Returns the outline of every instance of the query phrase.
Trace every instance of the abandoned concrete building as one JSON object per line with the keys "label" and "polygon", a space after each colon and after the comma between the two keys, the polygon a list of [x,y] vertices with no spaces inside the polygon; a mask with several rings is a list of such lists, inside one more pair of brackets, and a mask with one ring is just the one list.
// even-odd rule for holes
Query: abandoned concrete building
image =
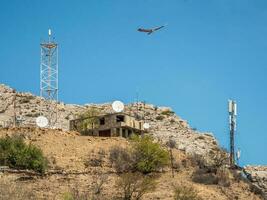
{"label": "abandoned concrete building", "polygon": [[141,120],[137,120],[136,118],[125,113],[112,113],[114,114],[110,114],[98,116],[79,119],[71,120],[70,123],[70,130],[74,130],[79,132],[85,135],[99,136],[106,137],[114,137],[119,136],[124,137],[128,137],[132,134],[141,134],[144,130],[143,125],[143,121]]}

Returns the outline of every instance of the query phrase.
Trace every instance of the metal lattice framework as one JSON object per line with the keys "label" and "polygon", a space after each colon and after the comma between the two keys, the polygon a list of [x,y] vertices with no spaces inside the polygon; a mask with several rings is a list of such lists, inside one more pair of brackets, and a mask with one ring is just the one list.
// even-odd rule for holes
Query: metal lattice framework
{"label": "metal lattice framework", "polygon": [[[49,38],[48,42],[40,43],[41,53],[40,75],[40,96],[51,102],[53,101],[58,102],[58,44],[53,41],[52,42],[50,38],[51,36],[51,31],[49,28]],[[46,116],[49,118],[50,124],[55,123],[57,120],[57,108],[51,108],[49,111],[49,116]]]}

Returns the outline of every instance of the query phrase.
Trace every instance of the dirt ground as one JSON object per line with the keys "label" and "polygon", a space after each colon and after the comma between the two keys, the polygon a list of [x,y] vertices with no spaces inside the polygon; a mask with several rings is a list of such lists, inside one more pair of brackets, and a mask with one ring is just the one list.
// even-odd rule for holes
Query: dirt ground
{"label": "dirt ground", "polygon": [[[5,137],[9,135],[16,134],[22,135],[27,143],[31,143],[41,148],[49,161],[49,168],[48,173],[44,176],[39,176],[20,171],[12,172],[8,171],[0,172],[0,183],[11,184],[14,189],[21,188],[25,188],[35,196],[34,199],[64,199],[64,194],[73,188],[77,188],[81,191],[87,192],[99,179],[105,176],[103,193],[106,199],[110,199],[118,191],[115,187],[115,183],[119,176],[112,167],[108,159],[109,153],[109,149],[113,146],[121,146],[125,147],[130,144],[125,138],[105,138],[86,136],[81,136],[76,132],[66,132],[59,130],[55,130],[32,128],[12,128],[8,129],[0,129],[0,137]],[[184,167],[176,171],[173,179],[171,175],[170,169],[164,169],[161,173],[157,173],[157,185],[155,191],[145,194],[143,198],[149,200],[160,199],[169,200],[173,199],[173,186],[181,183],[192,186],[204,200],[257,200],[262,199],[250,191],[248,183],[232,181],[230,188],[216,185],[207,185],[194,183],[191,179],[192,173],[194,169],[191,167]],[[187,157],[182,151],[174,150],[174,157],[177,162],[186,161]],[[101,157],[103,161],[100,166],[93,166],[88,165],[88,159]]]}

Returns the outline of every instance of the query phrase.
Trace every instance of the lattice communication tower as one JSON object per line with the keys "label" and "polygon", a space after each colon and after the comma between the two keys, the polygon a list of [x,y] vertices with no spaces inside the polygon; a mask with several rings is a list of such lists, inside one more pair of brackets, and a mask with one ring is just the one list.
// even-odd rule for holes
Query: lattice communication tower
{"label": "lattice communication tower", "polygon": [[56,124],[57,120],[57,106],[53,107],[53,102],[56,106],[57,105],[58,99],[58,45],[55,41],[51,40],[51,29],[49,29],[48,32],[48,41],[44,42],[40,44],[41,52],[40,76],[40,96],[51,102],[51,107],[49,111],[48,118],[50,126],[52,126]]}

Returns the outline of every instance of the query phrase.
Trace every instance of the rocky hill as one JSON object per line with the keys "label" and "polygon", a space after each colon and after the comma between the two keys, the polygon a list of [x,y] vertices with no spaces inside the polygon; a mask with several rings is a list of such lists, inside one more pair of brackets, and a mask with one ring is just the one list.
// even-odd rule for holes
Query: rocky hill
{"label": "rocky hill", "polygon": [[[68,131],[69,129],[69,120],[76,118],[79,113],[81,113],[87,109],[93,107],[98,109],[103,113],[112,113],[113,111],[110,103],[100,104],[93,104],[79,105],[50,102],[49,102],[38,96],[35,96],[29,93],[14,92],[16,90],[4,85],[0,85],[0,126],[5,127],[12,126],[14,119],[14,111],[18,120],[17,125],[20,127],[24,127],[35,126],[35,118],[41,115],[49,116],[51,108],[53,109],[57,107],[58,111],[58,120],[54,127],[57,128]],[[181,150],[191,153],[206,154],[216,149],[218,145],[216,140],[211,133],[200,133],[191,129],[187,122],[179,117],[168,107],[159,107],[149,104],[137,103],[126,105],[125,112],[134,115],[138,113],[145,121],[150,123],[151,127],[149,131],[158,141],[165,143],[171,136],[177,143],[177,147]]]}
{"label": "rocky hill", "polygon": [[[111,103],[78,105],[49,102],[40,97],[27,93],[16,92],[14,89],[4,85],[0,85],[0,128],[0,137],[6,137],[15,134],[19,134],[23,136],[26,142],[34,144],[41,148],[49,161],[49,170],[44,178],[26,171],[19,171],[7,169],[0,169],[0,178],[3,184],[14,183],[14,190],[18,190],[16,186],[28,188],[40,199],[62,199],[62,195],[71,188],[75,188],[78,184],[81,190],[85,190],[95,184],[98,180],[100,175],[107,174],[107,178],[104,185],[105,190],[104,195],[108,196],[115,192],[113,188],[115,182],[118,177],[108,160],[109,149],[113,146],[128,146],[128,141],[123,138],[102,138],[86,136],[80,136],[79,133],[69,131],[69,120],[76,118],[78,114],[83,112],[87,109],[93,107],[98,109],[102,113],[112,113]],[[170,170],[165,168],[159,179],[156,192],[149,193],[144,196],[144,199],[172,199],[174,195],[170,192],[173,184],[177,181],[182,181],[193,186],[199,193],[203,199],[216,199],[220,200],[227,199],[261,199],[261,197],[253,193],[250,188],[250,184],[246,182],[236,180],[231,178],[231,187],[222,187],[219,185],[206,185],[193,183],[191,179],[194,167],[190,165],[190,156],[195,154],[200,155],[212,161],[213,157],[220,148],[217,141],[211,133],[201,133],[192,129],[187,122],[179,117],[169,107],[160,107],[139,102],[127,105],[124,111],[132,115],[137,115],[150,124],[150,128],[148,134],[152,135],[155,140],[165,146],[166,142],[171,138],[176,141],[175,157],[180,166],[175,175],[175,179],[170,179]],[[51,108],[57,108],[58,112],[58,120],[53,129],[40,129],[35,127],[35,118],[41,114],[49,116]],[[88,164],[88,160],[97,159],[98,161],[100,157],[103,161],[100,166],[96,166]],[[266,183],[266,178],[257,180],[261,185]],[[14,123],[14,116],[16,116],[16,128],[11,128]],[[259,188],[264,191],[264,186]]]}

